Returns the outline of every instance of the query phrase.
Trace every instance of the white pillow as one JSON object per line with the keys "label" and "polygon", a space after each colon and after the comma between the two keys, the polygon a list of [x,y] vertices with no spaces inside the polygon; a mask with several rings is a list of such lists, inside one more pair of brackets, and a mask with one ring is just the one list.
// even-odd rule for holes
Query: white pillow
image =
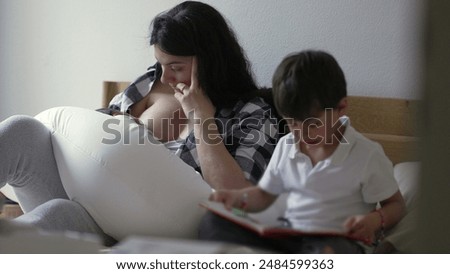
{"label": "white pillow", "polygon": [[151,138],[148,132],[125,116],[113,117],[91,110],[72,107],[60,107],[45,111],[35,117],[53,130],[52,139],[54,151],[63,185],[69,197],[83,205],[90,214],[104,231],[118,240],[132,234],[166,237],[175,237],[194,238],[197,234],[197,228],[203,212],[197,204],[208,197],[212,190],[195,170],[186,164],[178,157],[167,150],[162,144]]}
{"label": "white pillow", "polygon": [[399,223],[389,230],[387,232],[384,241],[389,242],[393,245],[398,252],[407,253],[415,252],[413,243],[414,235],[414,230],[417,220],[417,202],[419,194],[418,192],[419,188],[420,162],[403,162],[394,166],[394,175],[398,183],[401,192],[405,201],[407,209],[407,213]]}
{"label": "white pillow", "polygon": [[403,162],[395,165],[394,168],[394,176],[398,183],[400,191],[404,198],[407,208],[410,209],[417,203],[418,195],[419,182],[420,170],[420,162]]}
{"label": "white pillow", "polygon": [[17,196],[15,194],[13,187],[7,184],[4,187],[0,188],[0,192],[4,194],[6,197],[15,202],[18,202]]}

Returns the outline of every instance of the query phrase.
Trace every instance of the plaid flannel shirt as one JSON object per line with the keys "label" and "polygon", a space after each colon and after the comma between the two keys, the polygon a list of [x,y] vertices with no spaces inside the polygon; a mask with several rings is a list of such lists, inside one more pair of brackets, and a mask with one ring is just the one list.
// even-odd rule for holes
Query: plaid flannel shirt
{"label": "plaid flannel shirt", "polygon": [[[278,121],[271,106],[260,97],[256,97],[247,102],[239,101],[232,109],[221,109],[216,112],[215,119],[223,143],[228,151],[235,159],[243,171],[246,178],[256,184],[262,175],[267,166],[279,138],[278,125]],[[116,110],[128,113],[132,105],[141,100],[150,92],[153,82],[158,78],[159,68],[155,64],[143,75],[139,77],[122,92],[114,97],[111,101],[107,110],[102,109],[98,110],[107,114],[107,111]],[[197,153],[193,130],[186,139],[182,141],[179,154],[178,154],[181,159],[197,171],[201,173],[201,169]]]}
{"label": "plaid flannel shirt", "polygon": [[[122,92],[118,94],[113,98],[109,104],[108,109],[113,110],[120,111],[124,113],[129,113],[131,106],[141,100],[149,93],[154,82],[160,74],[161,69],[158,63],[148,68],[147,72],[139,77],[134,81]],[[105,112],[102,108],[98,111]]]}

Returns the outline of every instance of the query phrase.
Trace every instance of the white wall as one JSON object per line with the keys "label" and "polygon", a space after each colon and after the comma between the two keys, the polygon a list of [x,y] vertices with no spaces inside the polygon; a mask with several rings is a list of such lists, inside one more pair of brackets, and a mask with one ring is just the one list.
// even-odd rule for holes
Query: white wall
{"label": "white wall", "polygon": [[[156,14],[180,2],[176,0],[92,0],[0,0],[0,121],[13,114],[26,114],[33,115],[49,107],[64,105],[75,105],[94,109],[101,105],[102,80],[132,80],[154,62],[153,51],[147,46],[148,24]],[[259,84],[270,86],[272,73],[285,54],[307,48],[324,49],[335,55],[346,73],[350,94],[411,98],[418,98],[421,72],[421,33],[423,0],[245,0],[204,0],[217,8],[229,19],[251,61]]]}

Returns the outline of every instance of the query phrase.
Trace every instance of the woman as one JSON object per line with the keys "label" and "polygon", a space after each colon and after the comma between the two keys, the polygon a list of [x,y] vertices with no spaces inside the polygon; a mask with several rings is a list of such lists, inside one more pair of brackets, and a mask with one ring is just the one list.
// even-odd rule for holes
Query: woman
{"label": "woman", "polygon": [[[116,117],[110,117],[100,113],[76,108],[57,108],[38,114],[37,120],[17,115],[0,123],[0,151],[3,156],[0,162],[0,182],[2,187],[6,182],[13,186],[25,211],[33,210],[32,214],[26,214],[19,219],[45,228],[78,230],[102,234],[103,231],[117,239],[133,234],[149,233],[153,235],[172,236],[194,228],[199,217],[195,205],[212,188],[241,188],[256,183],[266,167],[278,139],[277,126],[270,106],[254,94],[257,88],[250,72],[248,62],[232,31],[220,13],[204,3],[187,1],[156,17],[151,26],[150,44],[154,46],[154,53],[158,63],[114,99],[106,112]],[[201,173],[201,178],[190,167]]]}

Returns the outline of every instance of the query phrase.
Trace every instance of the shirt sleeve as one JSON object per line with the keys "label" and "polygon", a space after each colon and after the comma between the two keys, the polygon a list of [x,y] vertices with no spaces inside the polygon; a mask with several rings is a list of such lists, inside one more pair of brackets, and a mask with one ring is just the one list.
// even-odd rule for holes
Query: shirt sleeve
{"label": "shirt sleeve", "polygon": [[280,141],[277,145],[269,163],[264,173],[259,181],[258,186],[265,191],[274,195],[279,195],[286,192],[284,184],[280,172],[280,164],[283,165],[283,161],[287,158],[283,153],[283,141]]}
{"label": "shirt sleeve", "polygon": [[374,203],[382,201],[390,197],[397,192],[399,188],[394,176],[392,164],[380,147],[379,149],[373,151],[370,156],[368,162],[366,166],[365,178],[363,178],[363,182],[362,191],[364,200],[369,203]]}
{"label": "shirt sleeve", "polygon": [[[147,72],[140,76],[135,80],[124,90],[118,94],[114,96],[109,104],[108,109],[119,111],[126,113],[128,113],[131,106],[141,100],[149,93],[151,88],[159,73],[159,65],[158,63],[148,68]],[[105,109],[100,109],[96,110],[110,115]]]}
{"label": "shirt sleeve", "polygon": [[[257,184],[264,172],[270,160],[278,140],[278,132],[277,119],[271,113],[269,106],[261,107],[253,105],[243,108],[237,120],[238,122],[232,125],[231,129],[225,134],[224,142],[227,149],[237,162],[243,171],[247,179]],[[252,109],[251,113],[248,109]]]}
{"label": "shirt sleeve", "polygon": [[[278,129],[278,120],[272,113],[272,108],[262,100],[255,99],[250,102],[244,103],[238,103],[234,109],[227,109],[219,112],[216,118],[216,122],[224,144],[227,150],[236,161],[244,173],[244,176],[254,184],[257,184],[268,164],[280,135]],[[196,149],[194,133],[192,132],[181,147],[180,158],[197,171],[202,173]]]}

